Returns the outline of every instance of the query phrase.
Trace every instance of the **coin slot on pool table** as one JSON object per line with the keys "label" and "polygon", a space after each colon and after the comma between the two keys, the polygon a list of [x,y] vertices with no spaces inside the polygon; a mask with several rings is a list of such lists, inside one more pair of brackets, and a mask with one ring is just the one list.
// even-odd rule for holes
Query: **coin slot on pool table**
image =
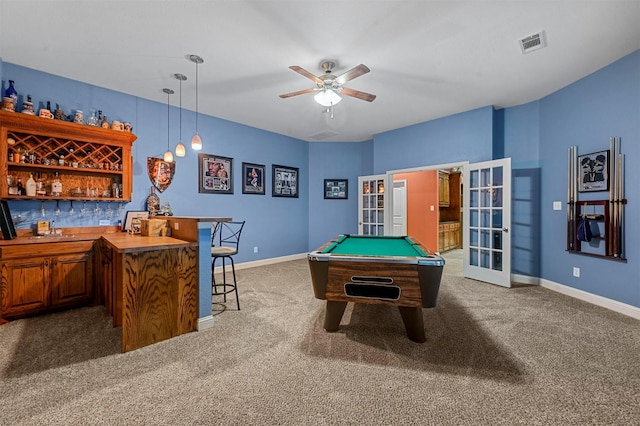
{"label": "coin slot on pool table", "polygon": [[394,301],[399,300],[401,291],[400,287],[396,286],[374,284],[358,283],[348,282],[350,283],[345,283],[344,288],[345,295],[349,297],[366,298]]}

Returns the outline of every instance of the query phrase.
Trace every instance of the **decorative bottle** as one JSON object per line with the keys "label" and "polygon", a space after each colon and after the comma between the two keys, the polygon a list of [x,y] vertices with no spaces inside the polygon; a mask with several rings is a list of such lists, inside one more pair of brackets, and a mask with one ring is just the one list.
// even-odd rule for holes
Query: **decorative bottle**
{"label": "decorative bottle", "polygon": [[62,184],[59,179],[59,172],[56,171],[55,174],[53,182],[51,186],[53,196],[61,196],[62,194]]}
{"label": "decorative bottle", "polygon": [[19,176],[17,179],[17,183],[18,195],[25,195],[25,189],[23,185],[22,180]]}
{"label": "decorative bottle", "polygon": [[33,174],[31,173],[26,183],[26,195],[31,197],[35,197],[36,195],[36,182],[33,178]]}
{"label": "decorative bottle", "polygon": [[36,195],[39,196],[45,196],[46,192],[45,181],[44,181],[42,176],[42,172],[37,172],[36,191]]}
{"label": "decorative bottle", "polygon": [[14,86],[14,82],[13,80],[9,80],[9,86],[6,90],[5,92],[5,96],[13,99],[14,106],[16,104],[18,96],[18,94]]}

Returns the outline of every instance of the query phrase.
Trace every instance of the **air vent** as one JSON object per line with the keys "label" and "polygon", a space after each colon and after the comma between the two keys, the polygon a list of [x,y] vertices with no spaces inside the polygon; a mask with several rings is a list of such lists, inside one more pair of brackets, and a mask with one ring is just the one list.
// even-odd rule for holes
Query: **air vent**
{"label": "air vent", "polygon": [[539,32],[528,36],[524,38],[519,40],[520,46],[523,54],[529,53],[533,51],[538,50],[546,46],[544,34],[544,30]]}
{"label": "air vent", "polygon": [[321,140],[337,136],[338,134],[339,133],[330,130],[326,130],[310,135],[309,138],[312,139],[317,140]]}

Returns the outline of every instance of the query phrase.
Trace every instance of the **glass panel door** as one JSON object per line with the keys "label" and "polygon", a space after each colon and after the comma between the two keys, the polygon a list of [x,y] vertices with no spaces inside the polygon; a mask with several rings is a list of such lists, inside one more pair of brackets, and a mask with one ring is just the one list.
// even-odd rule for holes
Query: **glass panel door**
{"label": "glass panel door", "polygon": [[464,275],[471,278],[504,286],[510,287],[510,250],[511,246],[509,237],[511,193],[511,171],[510,158],[481,163],[471,164],[465,170],[464,199],[469,201],[463,208],[464,220],[468,225],[464,233]]}
{"label": "glass panel door", "polygon": [[385,181],[386,175],[375,175],[371,176],[363,176],[358,178],[359,186],[358,192],[359,200],[359,216],[358,220],[359,226],[359,233],[362,235],[385,235]]}

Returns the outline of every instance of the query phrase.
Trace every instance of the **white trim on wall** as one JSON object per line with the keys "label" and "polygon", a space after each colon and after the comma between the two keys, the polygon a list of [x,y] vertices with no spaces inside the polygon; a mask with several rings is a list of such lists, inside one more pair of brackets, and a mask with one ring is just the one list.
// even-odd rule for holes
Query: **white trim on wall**
{"label": "white trim on wall", "polygon": [[540,285],[545,288],[597,305],[611,310],[631,317],[640,320],[640,308],[620,302],[600,296],[544,279],[540,279]]}

